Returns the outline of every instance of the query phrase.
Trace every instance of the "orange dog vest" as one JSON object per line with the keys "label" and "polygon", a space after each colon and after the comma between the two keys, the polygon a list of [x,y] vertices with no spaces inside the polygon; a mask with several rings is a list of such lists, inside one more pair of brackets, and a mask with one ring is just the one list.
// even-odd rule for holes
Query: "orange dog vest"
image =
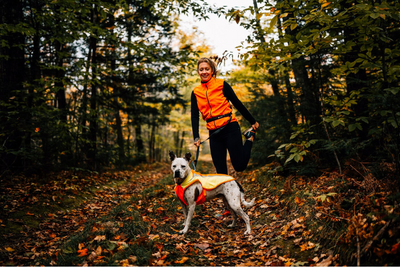
{"label": "orange dog vest", "polygon": [[235,180],[232,176],[221,174],[201,174],[192,170],[182,183],[181,185],[176,185],[175,189],[175,193],[184,204],[188,205],[184,198],[184,193],[187,188],[191,185],[196,182],[200,182],[203,189],[196,201],[196,204],[199,205],[204,203],[206,199],[207,191],[213,190],[220,185],[227,182]]}

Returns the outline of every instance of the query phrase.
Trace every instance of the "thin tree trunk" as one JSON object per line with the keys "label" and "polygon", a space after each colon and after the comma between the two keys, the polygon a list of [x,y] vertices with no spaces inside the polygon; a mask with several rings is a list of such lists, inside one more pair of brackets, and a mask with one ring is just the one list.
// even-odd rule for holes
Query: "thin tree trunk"
{"label": "thin tree trunk", "polygon": [[[88,154],[89,162],[92,168],[96,169],[97,167],[96,161],[97,147],[97,137],[98,125],[97,118],[98,120],[97,99],[97,91],[98,89],[96,84],[97,74],[97,58],[96,56],[97,42],[96,38],[92,37],[90,39],[92,54],[92,78],[91,88],[90,109],[90,113],[89,136],[89,142],[90,142]],[[94,5],[92,11],[92,22],[96,25],[97,19],[96,5]]]}

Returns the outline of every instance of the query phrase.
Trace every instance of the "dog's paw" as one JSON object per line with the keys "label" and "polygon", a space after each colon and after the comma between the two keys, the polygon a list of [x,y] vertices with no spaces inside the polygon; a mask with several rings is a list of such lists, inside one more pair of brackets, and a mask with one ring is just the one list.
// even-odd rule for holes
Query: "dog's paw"
{"label": "dog's paw", "polygon": [[251,234],[251,230],[246,230],[244,233],[244,235],[248,235]]}
{"label": "dog's paw", "polygon": [[228,228],[232,228],[236,227],[236,223],[232,222],[234,223],[232,223],[227,226]]}
{"label": "dog's paw", "polygon": [[188,231],[184,229],[180,231],[179,230],[179,234],[186,234],[187,232]]}

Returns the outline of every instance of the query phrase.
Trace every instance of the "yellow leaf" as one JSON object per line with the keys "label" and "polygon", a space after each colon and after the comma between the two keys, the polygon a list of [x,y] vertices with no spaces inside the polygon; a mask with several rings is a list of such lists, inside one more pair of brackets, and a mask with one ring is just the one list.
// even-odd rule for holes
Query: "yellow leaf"
{"label": "yellow leaf", "polygon": [[125,260],[121,260],[120,263],[122,266],[128,266],[129,264],[129,260],[127,259],[123,259]]}
{"label": "yellow leaf", "polygon": [[5,247],[5,250],[9,252],[13,252],[15,250],[10,247]]}
{"label": "yellow leaf", "polygon": [[96,254],[96,255],[100,256],[102,252],[102,250],[101,246],[98,246],[98,247],[95,252]]}

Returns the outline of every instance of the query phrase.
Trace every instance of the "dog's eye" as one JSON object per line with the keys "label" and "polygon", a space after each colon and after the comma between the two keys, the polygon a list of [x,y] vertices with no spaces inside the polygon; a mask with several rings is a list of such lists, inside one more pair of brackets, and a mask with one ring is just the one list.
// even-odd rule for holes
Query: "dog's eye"
{"label": "dog's eye", "polygon": [[171,166],[174,168],[176,168],[176,165]]}
{"label": "dog's eye", "polygon": [[181,165],[181,166],[183,170],[186,166],[185,165]]}

